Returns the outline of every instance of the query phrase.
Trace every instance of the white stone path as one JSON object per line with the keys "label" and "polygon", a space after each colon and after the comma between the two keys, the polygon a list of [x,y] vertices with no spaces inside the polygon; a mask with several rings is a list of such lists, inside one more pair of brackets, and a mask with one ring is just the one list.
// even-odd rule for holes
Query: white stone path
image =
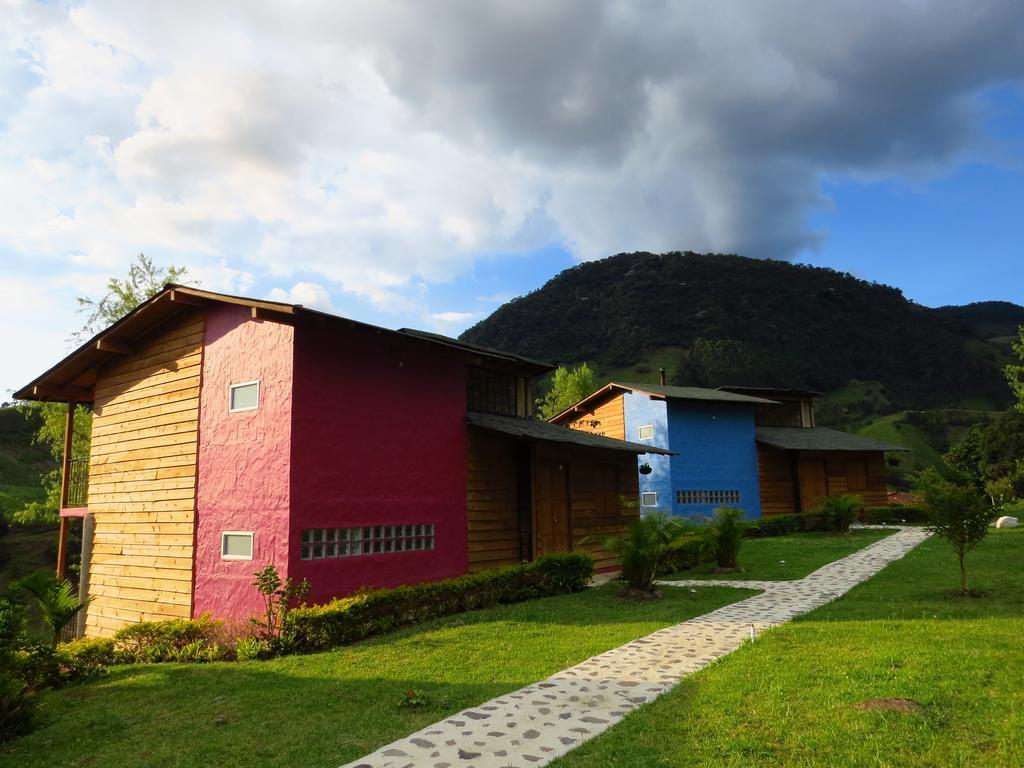
{"label": "white stone path", "polygon": [[922,528],[906,528],[842,559],[826,565],[801,580],[779,582],[710,580],[660,581],[661,586],[698,586],[718,585],[761,589],[762,593],[654,633],[594,657],[539,682],[458,713],[350,763],[342,768],[521,768],[543,766],[618,723],[626,714],[674,687],[685,676],[740,647],[752,634],[776,626],[833,600],[903,556],[929,536]]}

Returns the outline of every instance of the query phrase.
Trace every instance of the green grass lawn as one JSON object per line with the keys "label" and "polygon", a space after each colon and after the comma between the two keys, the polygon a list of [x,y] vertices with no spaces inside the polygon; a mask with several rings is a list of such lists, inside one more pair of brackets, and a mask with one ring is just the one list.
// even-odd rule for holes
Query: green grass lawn
{"label": "green grass lawn", "polygon": [[845,535],[829,533],[807,533],[776,537],[748,539],[743,540],[738,561],[744,572],[731,574],[713,574],[714,564],[703,565],[690,571],[683,571],[664,577],[670,579],[793,580],[802,578],[826,564],[846,556],[893,533],[893,530],[856,529]]}
{"label": "green grass lawn", "polygon": [[[967,559],[972,588],[988,591],[983,598],[950,597],[958,578],[954,554],[946,543],[933,538],[842,598],[766,635],[677,686],[672,692],[626,718],[619,726],[553,764],[556,768],[680,766],[960,766],[1011,767],[1024,763],[1024,530],[994,531]],[[875,697],[906,697],[923,705],[918,714],[854,710],[852,704]]]}
{"label": "green grass lawn", "polygon": [[[663,600],[650,603],[627,603],[614,596],[620,586],[613,583],[581,593],[463,614],[329,652],[251,663],[195,665],[144,665],[118,668],[101,680],[44,694],[40,702],[40,727],[33,733],[0,748],[0,766],[104,766],[338,766],[457,711],[536,681],[598,653],[667,626],[756,593],[713,586],[697,591],[673,590]],[[417,709],[399,707],[407,689],[422,691],[431,702]]]}

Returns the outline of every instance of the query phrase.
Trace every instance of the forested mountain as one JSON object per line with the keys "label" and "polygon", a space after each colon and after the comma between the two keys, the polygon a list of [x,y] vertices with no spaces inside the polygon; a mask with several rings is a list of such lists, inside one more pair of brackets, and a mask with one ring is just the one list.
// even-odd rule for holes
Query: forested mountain
{"label": "forested mountain", "polygon": [[603,376],[647,373],[649,381],[654,363],[666,366],[674,383],[707,385],[736,384],[806,388],[826,392],[842,390],[852,382],[873,382],[889,411],[943,407],[1005,407],[1010,396],[1001,370],[1006,361],[1006,347],[985,340],[1024,316],[1024,308],[1000,302],[932,309],[910,302],[896,289],[829,269],[728,255],[684,253],[655,254],[640,252],[615,256],[566,269],[539,289],[506,304],[462,335],[462,339],[560,363],[592,362]]}

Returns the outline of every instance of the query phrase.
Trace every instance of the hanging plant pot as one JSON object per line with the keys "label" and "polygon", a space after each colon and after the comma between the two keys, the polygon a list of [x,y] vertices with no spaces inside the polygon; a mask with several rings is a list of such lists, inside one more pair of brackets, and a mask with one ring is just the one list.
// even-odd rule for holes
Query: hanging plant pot
{"label": "hanging plant pot", "polygon": [[649,463],[645,463],[640,466],[638,471],[642,475],[649,475],[653,471]]}

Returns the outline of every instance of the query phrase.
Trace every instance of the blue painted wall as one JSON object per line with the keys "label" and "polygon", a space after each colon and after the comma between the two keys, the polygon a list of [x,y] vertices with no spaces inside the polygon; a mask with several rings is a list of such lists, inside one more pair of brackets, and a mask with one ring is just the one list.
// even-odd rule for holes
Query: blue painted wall
{"label": "blue painted wall", "polygon": [[[624,400],[624,417],[626,433],[626,440],[665,448],[669,447],[669,434],[666,401],[651,400],[647,394],[626,392],[623,396]],[[657,492],[657,507],[641,507],[641,512],[657,510],[671,513],[673,509],[672,470],[669,456],[647,454],[638,456],[638,467],[646,463],[652,467],[652,472],[646,475],[638,474],[641,497],[644,492]],[[639,439],[638,429],[644,425],[651,425],[654,429],[654,439]]]}
{"label": "blue painted wall", "polygon": [[682,490],[739,490],[741,502],[727,505],[743,509],[747,518],[758,518],[761,513],[754,417],[752,408],[742,406],[684,401],[671,401],[667,405],[669,447],[680,455],[671,457],[672,505],[673,513],[681,515],[709,515],[719,504],[677,504],[674,491]]}
{"label": "blue painted wall", "polygon": [[[655,445],[677,452],[676,456],[643,455],[638,457],[638,465],[649,463],[653,471],[647,475],[639,474],[640,492],[657,492],[657,509],[681,516],[710,515],[719,503],[697,504],[680,504],[676,502],[676,492],[682,490],[735,490],[740,492],[740,503],[730,505],[743,509],[747,518],[760,518],[761,511],[753,409],[744,406],[694,402],[652,400],[645,393],[624,393],[624,411],[627,440]],[[654,440],[641,440],[638,434],[639,426],[650,424],[654,427]],[[654,508],[642,507],[643,512]]]}

